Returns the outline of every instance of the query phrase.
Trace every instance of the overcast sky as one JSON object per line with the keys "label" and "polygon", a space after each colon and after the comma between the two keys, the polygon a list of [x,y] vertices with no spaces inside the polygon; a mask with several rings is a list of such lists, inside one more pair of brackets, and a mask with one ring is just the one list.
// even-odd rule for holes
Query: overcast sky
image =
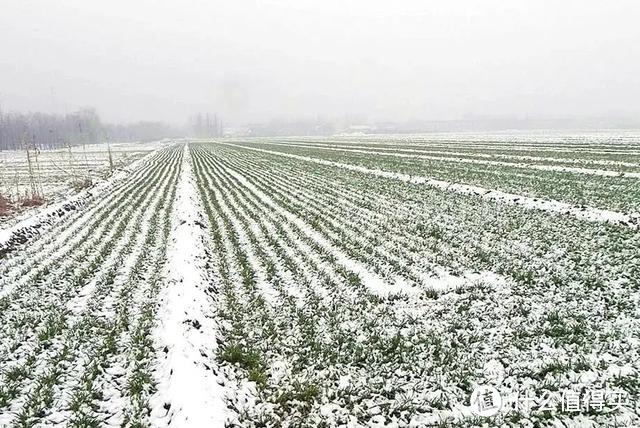
{"label": "overcast sky", "polygon": [[280,1],[210,0],[177,1],[127,0],[0,0],[0,104],[4,110],[68,112],[83,106],[94,106],[105,120],[123,122],[150,118],[180,124],[196,111],[219,112],[228,123],[269,120],[273,118],[342,118],[346,115],[366,120],[451,119],[469,115],[553,116],[640,115],[640,1],[630,0],[573,1],[547,0],[430,0],[284,0]]}

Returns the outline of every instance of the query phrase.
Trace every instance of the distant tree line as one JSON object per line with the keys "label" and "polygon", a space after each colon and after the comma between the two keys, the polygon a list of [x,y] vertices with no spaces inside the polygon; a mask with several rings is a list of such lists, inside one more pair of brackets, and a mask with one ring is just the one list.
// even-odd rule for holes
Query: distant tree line
{"label": "distant tree line", "polygon": [[195,137],[201,138],[218,137],[223,136],[223,129],[222,122],[217,114],[204,113],[198,113],[190,118],[188,125],[187,125],[190,130],[190,134]]}
{"label": "distant tree line", "polygon": [[33,148],[46,149],[58,148],[72,145],[108,142],[147,141],[182,135],[180,131],[159,122],[140,122],[124,125],[104,124],[93,109],[85,109],[80,111],[63,115],[39,113],[4,113],[0,110],[0,150],[11,150],[20,149],[28,146]]}

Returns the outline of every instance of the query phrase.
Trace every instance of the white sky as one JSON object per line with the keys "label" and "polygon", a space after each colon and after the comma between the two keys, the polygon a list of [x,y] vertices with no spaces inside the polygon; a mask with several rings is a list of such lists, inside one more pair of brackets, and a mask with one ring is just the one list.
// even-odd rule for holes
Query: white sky
{"label": "white sky", "polygon": [[421,1],[344,0],[220,1],[216,0],[164,1],[140,0],[0,0],[0,104],[4,110],[70,111],[82,106],[93,106],[108,121],[151,119],[182,123],[196,111],[218,111],[228,123],[302,117],[341,118],[348,114],[365,120],[452,119],[471,114],[548,117],[562,115],[640,115],[640,2],[628,0],[485,0]]}

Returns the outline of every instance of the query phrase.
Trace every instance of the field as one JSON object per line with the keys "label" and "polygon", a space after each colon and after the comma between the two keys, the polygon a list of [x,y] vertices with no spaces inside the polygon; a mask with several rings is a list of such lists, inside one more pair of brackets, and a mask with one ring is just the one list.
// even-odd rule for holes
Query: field
{"label": "field", "polygon": [[[0,426],[352,426],[576,426],[640,426],[640,136],[632,133],[540,134],[369,136],[196,140],[155,147],[96,187],[84,191],[81,204],[60,201],[0,231]],[[499,413],[489,416],[480,415],[472,394],[480,385],[495,388],[503,399]]]}
{"label": "field", "polygon": [[0,151],[0,195],[14,202],[10,213],[0,211],[0,223],[8,220],[17,211],[24,211],[24,201],[33,199],[35,195],[46,203],[54,202],[72,195],[83,189],[103,180],[115,171],[119,170],[157,148],[158,143],[116,143],[108,146],[104,144],[98,145],[75,146],[63,149],[35,151],[30,149],[28,159],[26,150],[16,151]]}

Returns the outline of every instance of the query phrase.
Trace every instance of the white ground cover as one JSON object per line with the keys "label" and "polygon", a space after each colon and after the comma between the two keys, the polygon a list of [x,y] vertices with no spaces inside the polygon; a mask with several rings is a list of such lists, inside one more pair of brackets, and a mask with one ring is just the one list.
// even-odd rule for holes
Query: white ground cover
{"label": "white ground cover", "polygon": [[190,159],[188,151],[183,157],[182,172],[179,182],[175,208],[171,222],[172,238],[167,249],[167,286],[159,295],[161,304],[157,326],[152,333],[156,344],[159,364],[155,373],[158,391],[152,400],[152,425],[169,425],[173,427],[224,426],[228,412],[223,398],[224,392],[219,382],[217,364],[210,358],[217,353],[217,323],[213,315],[215,304],[215,295],[209,291],[205,265],[206,261],[204,223],[192,172]]}
{"label": "white ground cover", "polygon": [[162,149],[120,177],[114,177],[101,194],[96,194],[76,210],[46,225],[19,248],[4,255],[0,283],[1,328],[0,371],[0,425],[32,426],[37,423],[48,425],[71,422],[76,425],[127,424],[145,419],[148,399],[154,387],[151,381],[152,345],[147,339],[155,318],[156,296],[161,284],[159,270],[164,264],[168,227],[182,153],[180,149]]}
{"label": "white ground cover", "polygon": [[[198,142],[162,146],[92,188],[0,230],[0,353],[0,426],[248,426],[379,426],[398,427],[447,426],[614,426],[640,426],[640,311],[640,237],[634,213],[615,211],[623,197],[633,205],[636,188],[609,186],[610,202],[580,185],[583,175],[605,189],[615,177],[568,170],[569,188],[585,192],[585,205],[505,191],[475,183],[469,175],[448,181],[406,171],[410,158],[425,151],[448,152],[442,161],[429,158],[429,172],[448,171],[449,158],[501,159],[488,165],[516,190],[521,167],[510,168],[511,161],[540,163],[561,155],[564,166],[634,169],[640,155],[636,134],[441,136],[377,136]],[[470,397],[479,385],[495,387],[505,403],[493,416],[480,416]],[[579,409],[563,409],[567,392],[580,397]],[[514,406],[515,398],[537,397],[529,406]],[[380,156],[377,152],[406,153],[410,156]],[[599,390],[603,393],[600,407],[594,399]],[[544,396],[552,398],[542,410]]]}
{"label": "white ground cover", "polygon": [[[540,170],[545,171],[558,171],[569,172],[580,174],[606,176],[623,176],[631,178],[640,178],[640,173],[634,172],[624,172],[591,168],[585,168],[565,166],[530,163],[508,162],[496,160],[474,159],[452,156],[454,157],[426,155],[426,153],[413,150],[414,153],[392,152],[383,152],[372,150],[368,147],[354,145],[337,147],[333,146],[319,145],[304,145],[288,144],[289,147],[310,147],[323,150],[341,151],[361,154],[372,155],[392,156],[409,159],[423,159],[464,163],[497,166],[505,166]],[[540,160],[540,158],[526,157],[519,156],[519,159],[529,159]],[[627,163],[623,165],[639,168],[638,164]],[[455,154],[455,152],[448,152],[448,154]]]}
{"label": "white ground cover", "polygon": [[[109,147],[111,152],[111,160],[115,173],[157,149],[167,145],[168,141],[145,143],[140,142],[108,144],[95,144],[83,146],[76,146],[66,149],[43,150],[37,153],[31,152],[32,165],[30,173],[26,152],[22,150],[10,151],[0,151],[0,194],[14,201],[31,196],[33,189],[44,198],[47,204],[53,204],[77,194],[76,186],[89,179],[93,184],[101,183],[112,174],[109,156]],[[12,224],[17,221],[14,216],[0,217],[0,224]],[[33,209],[26,211],[18,206],[22,218],[33,214]]]}
{"label": "white ground cover", "polygon": [[[528,208],[552,212],[569,214],[577,217],[595,221],[611,222],[636,227],[640,217],[640,213],[628,214],[591,207],[577,206],[553,200],[540,200],[536,198],[489,189],[478,186],[448,182],[423,176],[414,176],[402,173],[368,168],[362,166],[330,161],[318,158],[278,152],[259,148],[250,147],[248,149],[270,154],[276,154],[292,158],[369,174],[381,177],[395,179],[415,184],[423,184],[440,189],[458,193],[475,195],[485,199],[498,200],[511,204],[516,204]],[[232,144],[228,144],[233,147],[242,147]]]}

